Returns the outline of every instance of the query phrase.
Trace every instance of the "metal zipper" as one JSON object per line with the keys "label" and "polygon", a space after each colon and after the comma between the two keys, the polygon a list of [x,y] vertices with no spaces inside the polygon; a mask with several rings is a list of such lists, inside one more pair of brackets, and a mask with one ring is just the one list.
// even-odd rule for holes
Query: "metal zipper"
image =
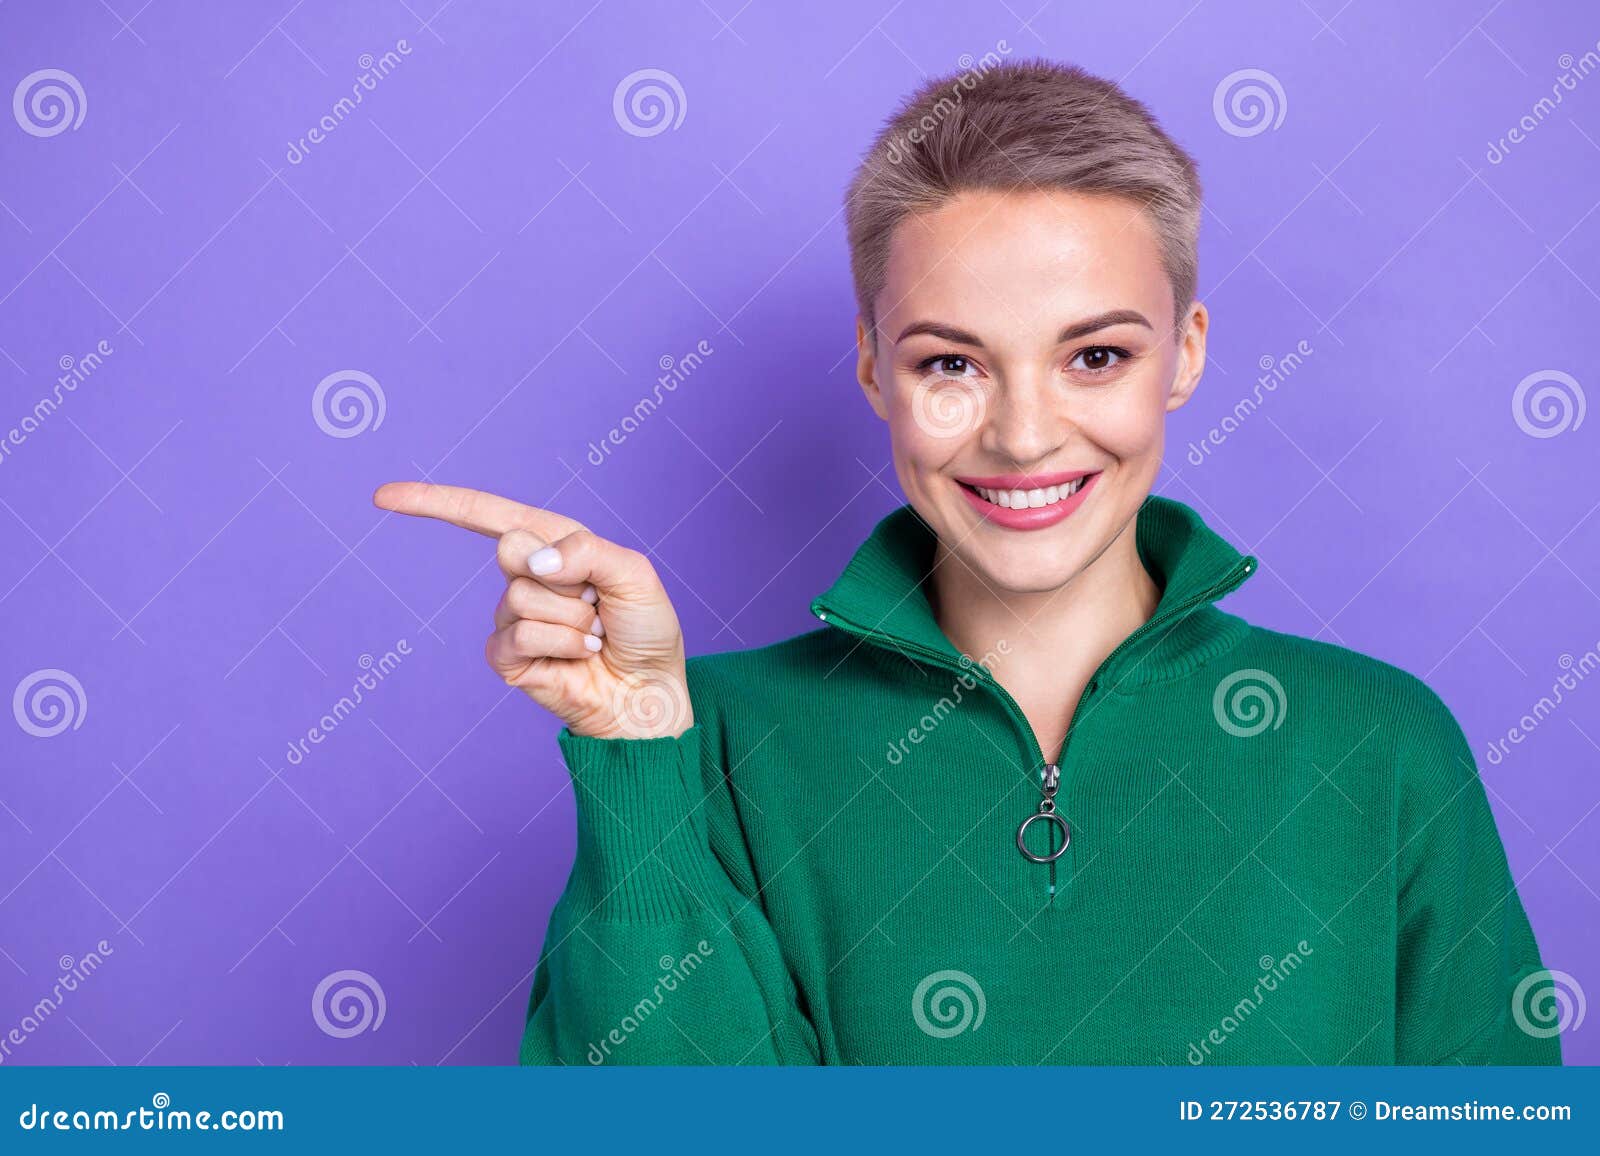
{"label": "metal zipper", "polygon": [[[979,663],[964,667],[943,652],[851,622],[817,599],[809,607],[818,620],[888,649],[919,654],[934,665],[957,675],[972,673],[976,680],[999,697],[1039,768],[1042,798],[1035,813],[1025,819],[1017,832],[1017,844],[1025,858],[1050,866],[1048,894],[1053,904],[1056,891],[1056,862],[1070,845],[1071,832],[1068,822],[1056,813],[1055,797],[1061,786],[1061,768],[1065,764],[1069,745],[1088,700],[1097,694],[1104,670],[1133,644],[1147,637],[1153,630],[1203,604],[1209,604],[1235,588],[1253,571],[1257,559],[1247,555],[1216,583],[1183,602],[1154,615],[1114,648],[1097,667],[1074,709],[1056,764],[1047,762],[1030,723],[1013,697]],[[1023,844],[1023,831],[1037,819],[1051,828],[1051,856],[1034,857]],[[1054,835],[1061,834],[1063,841],[1059,850],[1054,847]]]}

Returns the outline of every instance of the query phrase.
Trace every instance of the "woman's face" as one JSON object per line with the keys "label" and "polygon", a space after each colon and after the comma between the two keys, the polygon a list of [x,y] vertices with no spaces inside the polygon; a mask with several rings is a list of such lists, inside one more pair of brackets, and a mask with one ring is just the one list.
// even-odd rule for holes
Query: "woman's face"
{"label": "woman's face", "polygon": [[1187,401],[1203,368],[1206,313],[1196,302],[1175,333],[1173,294],[1154,227],[1139,206],[1122,198],[1065,193],[973,191],[901,223],[893,235],[885,285],[876,300],[876,344],[858,321],[858,376],[875,410],[889,425],[895,467],[903,492],[946,547],[993,589],[1020,593],[1058,590],[1098,557],[1133,519],[1157,476],[1163,448],[1165,415]]}

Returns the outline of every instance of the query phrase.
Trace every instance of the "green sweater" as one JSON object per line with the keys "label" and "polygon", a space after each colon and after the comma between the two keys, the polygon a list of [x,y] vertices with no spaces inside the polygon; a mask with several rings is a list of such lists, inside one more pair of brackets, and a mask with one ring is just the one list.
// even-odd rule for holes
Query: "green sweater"
{"label": "green sweater", "polygon": [[519,1055],[523,1063],[1050,1064],[1559,1064],[1559,1040],[1524,1032],[1529,985],[1541,962],[1467,743],[1443,702],[1417,678],[1347,650],[1254,627],[1212,605],[1256,569],[1181,503],[1151,497],[1137,518],[1138,553],[1162,592],[1156,614],[1108,657],[1083,693],[1062,751],[1054,803],[1070,834],[1044,819],[1025,838],[1036,856],[1066,842],[1054,863],[1031,862],[1018,848],[1017,826],[1041,808],[1046,763],[1023,713],[977,657],[959,654],[938,628],[923,590],[935,540],[909,506],[885,518],[813,609],[823,628],[772,646],[690,660],[688,672],[696,725],[677,739],[558,738],[575,787],[579,840],[572,874],[550,920]]}

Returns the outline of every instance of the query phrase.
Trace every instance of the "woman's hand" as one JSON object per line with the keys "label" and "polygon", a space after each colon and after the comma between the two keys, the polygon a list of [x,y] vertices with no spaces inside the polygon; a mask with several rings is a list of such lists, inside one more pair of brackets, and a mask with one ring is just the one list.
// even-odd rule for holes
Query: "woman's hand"
{"label": "woman's hand", "polygon": [[507,684],[521,689],[564,722],[574,734],[604,738],[673,737],[694,725],[686,684],[684,647],[678,618],[650,562],[641,554],[601,538],[568,517],[474,489],[401,481],[378,488],[374,505],[394,512],[436,519],[498,539],[497,561],[508,585],[494,613],[494,628],[485,647],[488,664]]}

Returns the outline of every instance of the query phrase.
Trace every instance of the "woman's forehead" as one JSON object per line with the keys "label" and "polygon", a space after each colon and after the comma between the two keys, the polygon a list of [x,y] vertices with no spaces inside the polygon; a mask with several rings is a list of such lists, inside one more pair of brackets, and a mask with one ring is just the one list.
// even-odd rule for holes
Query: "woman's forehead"
{"label": "woman's forehead", "polygon": [[1001,193],[985,191],[964,193],[937,208],[906,219],[894,231],[878,314],[881,321],[927,315],[975,326],[990,318],[996,326],[1047,329],[1071,318],[1123,307],[1156,309],[1170,292],[1157,235],[1145,212],[1125,198],[1058,192]]}

